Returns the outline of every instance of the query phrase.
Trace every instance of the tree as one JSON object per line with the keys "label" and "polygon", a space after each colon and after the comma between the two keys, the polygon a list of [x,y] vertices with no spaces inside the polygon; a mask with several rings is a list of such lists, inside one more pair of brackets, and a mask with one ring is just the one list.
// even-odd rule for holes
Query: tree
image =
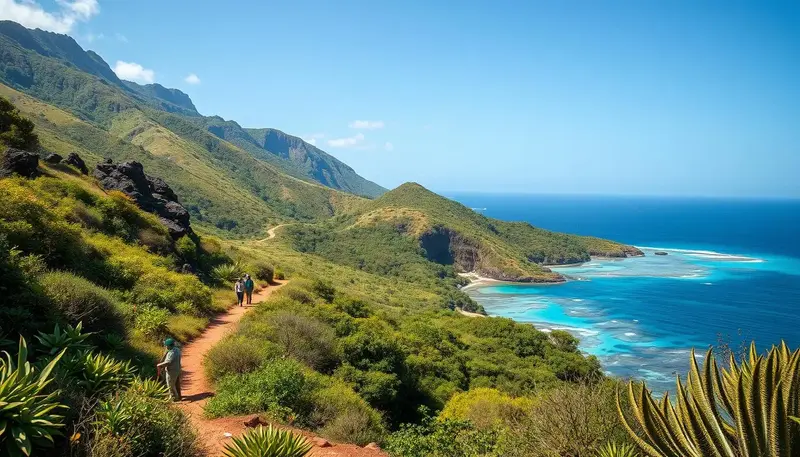
{"label": "tree", "polygon": [[0,96],[0,144],[10,147],[31,151],[36,151],[39,146],[39,140],[37,135],[33,132],[34,128],[34,123],[25,117],[21,116],[19,112],[9,100]]}

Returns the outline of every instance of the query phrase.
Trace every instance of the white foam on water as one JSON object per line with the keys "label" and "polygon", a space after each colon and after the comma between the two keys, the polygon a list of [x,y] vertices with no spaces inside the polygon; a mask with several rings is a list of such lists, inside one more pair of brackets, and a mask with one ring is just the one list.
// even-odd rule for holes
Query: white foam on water
{"label": "white foam on water", "polygon": [[637,246],[638,248],[643,249],[654,250],[679,253],[698,258],[713,260],[744,262],[764,262],[764,260],[743,255],[723,253],[715,251],[707,250],[680,249],[676,248],[649,247],[645,246]]}
{"label": "white foam on water", "polygon": [[626,335],[624,336],[631,337],[636,336],[636,333],[632,332],[627,332],[623,334]]}
{"label": "white foam on water", "polygon": [[638,319],[634,319],[633,322],[637,323],[640,321]]}
{"label": "white foam on water", "polygon": [[576,298],[571,300],[574,302],[583,302],[583,299],[580,299]]}
{"label": "white foam on water", "polygon": [[709,286],[713,284],[714,283],[708,282],[706,282],[702,284]]}

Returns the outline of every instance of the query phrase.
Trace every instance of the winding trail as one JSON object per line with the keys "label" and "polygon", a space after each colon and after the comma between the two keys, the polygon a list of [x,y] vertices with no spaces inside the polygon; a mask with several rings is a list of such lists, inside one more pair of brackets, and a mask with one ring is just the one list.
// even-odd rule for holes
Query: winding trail
{"label": "winding trail", "polygon": [[[276,290],[284,285],[289,281],[280,281],[253,294],[253,305],[241,307],[235,306],[213,318],[203,333],[198,337],[183,347],[182,356],[182,372],[181,387],[183,400],[177,405],[188,417],[195,429],[208,457],[217,457],[222,455],[224,445],[231,440],[224,435],[228,433],[234,436],[240,436],[246,429],[244,423],[254,415],[225,417],[216,419],[207,419],[203,414],[205,405],[214,392],[210,382],[206,379],[203,369],[203,360],[206,353],[217,343],[227,335],[235,331],[237,324],[244,315],[257,304],[263,301]],[[314,446],[309,456],[320,457],[386,457],[386,454],[376,449],[362,448],[356,445],[331,443],[325,447]],[[294,432],[302,434],[313,441],[317,436],[304,430],[290,429]],[[286,429],[291,428],[275,424],[275,426]]]}
{"label": "winding trail", "polygon": [[287,225],[293,225],[291,224],[281,224],[267,230],[268,237],[263,239],[259,240],[259,242],[264,242],[271,239],[275,238],[276,234],[275,231],[278,229]]}

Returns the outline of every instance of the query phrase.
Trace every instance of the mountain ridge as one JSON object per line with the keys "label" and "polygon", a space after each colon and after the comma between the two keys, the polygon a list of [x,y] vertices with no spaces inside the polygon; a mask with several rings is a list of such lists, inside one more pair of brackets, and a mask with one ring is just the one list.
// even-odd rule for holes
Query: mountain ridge
{"label": "mountain ridge", "polygon": [[188,95],[177,89],[171,89],[158,84],[143,85],[119,79],[106,62],[96,52],[83,50],[77,42],[69,36],[36,29],[32,30],[10,21],[0,21],[0,82],[54,105],[73,112],[83,119],[107,127],[117,114],[133,109],[148,109],[182,116],[199,127],[224,140],[230,138],[230,142],[259,160],[274,167],[282,172],[300,179],[358,195],[373,197],[385,192],[384,188],[360,176],[348,166],[334,157],[305,143],[294,148],[309,151],[295,160],[290,157],[283,157],[261,146],[235,122],[229,126],[235,135],[214,128],[218,122],[229,123],[218,116],[201,116]]}

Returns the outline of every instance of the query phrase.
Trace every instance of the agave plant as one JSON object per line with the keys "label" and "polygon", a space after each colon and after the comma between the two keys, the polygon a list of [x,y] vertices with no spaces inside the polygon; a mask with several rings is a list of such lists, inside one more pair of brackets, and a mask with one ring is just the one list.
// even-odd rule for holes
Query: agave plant
{"label": "agave plant", "polygon": [[165,401],[171,399],[168,387],[163,382],[159,382],[152,379],[148,379],[136,378],[131,384],[128,389],[146,397]]}
{"label": "agave plant", "polygon": [[18,456],[29,456],[37,448],[52,446],[54,436],[60,435],[59,429],[64,426],[61,415],[55,414],[59,410],[67,407],[57,402],[58,392],[45,393],[48,385],[51,381],[51,372],[63,355],[64,351],[59,353],[39,372],[27,361],[28,351],[27,344],[24,338],[20,337],[16,364],[9,353],[4,351],[4,359],[0,357],[0,445],[2,445],[1,455]]}
{"label": "agave plant", "polygon": [[223,283],[236,281],[243,273],[244,267],[238,260],[233,263],[222,264],[216,267],[212,270],[212,274],[215,279]]}
{"label": "agave plant", "polygon": [[75,349],[80,350],[89,349],[91,346],[84,341],[93,333],[82,333],[82,322],[80,322],[74,327],[68,324],[64,328],[63,332],[57,323],[52,333],[44,333],[40,332],[36,338],[41,346],[38,350],[52,356],[65,349]]}
{"label": "agave plant", "polygon": [[629,384],[628,389],[633,415],[641,430],[641,436],[636,434],[623,413],[618,400],[618,409],[624,425],[642,451],[653,457],[683,456],[688,457],[787,457],[800,455],[800,424],[790,418],[800,416],[800,350],[791,352],[783,342],[779,347],[773,347],[766,356],[757,354],[755,344],[751,344],[749,354],[737,365],[735,358],[731,356],[728,368],[720,370],[710,349],[707,353],[702,373],[692,350],[690,371],[685,386],[678,377],[675,404],[666,396],[657,403],[644,385]]}
{"label": "agave plant", "polygon": [[226,445],[223,455],[227,457],[301,457],[308,454],[313,445],[304,438],[291,432],[274,428],[270,425],[267,429],[261,426],[250,430],[241,437],[232,439],[232,443]]}
{"label": "agave plant", "polygon": [[96,419],[93,424],[103,430],[115,435],[123,435],[130,427],[133,415],[128,406],[121,401],[106,401],[98,404],[96,411]]}
{"label": "agave plant", "polygon": [[135,371],[130,362],[131,361],[122,362],[104,354],[87,352],[83,357],[83,365],[82,369],[78,375],[78,385],[90,395],[99,395],[104,394],[120,386],[129,384],[133,379]]}
{"label": "agave plant", "polygon": [[628,444],[608,443],[600,449],[597,454],[597,457],[638,457],[639,455],[635,446]]}

